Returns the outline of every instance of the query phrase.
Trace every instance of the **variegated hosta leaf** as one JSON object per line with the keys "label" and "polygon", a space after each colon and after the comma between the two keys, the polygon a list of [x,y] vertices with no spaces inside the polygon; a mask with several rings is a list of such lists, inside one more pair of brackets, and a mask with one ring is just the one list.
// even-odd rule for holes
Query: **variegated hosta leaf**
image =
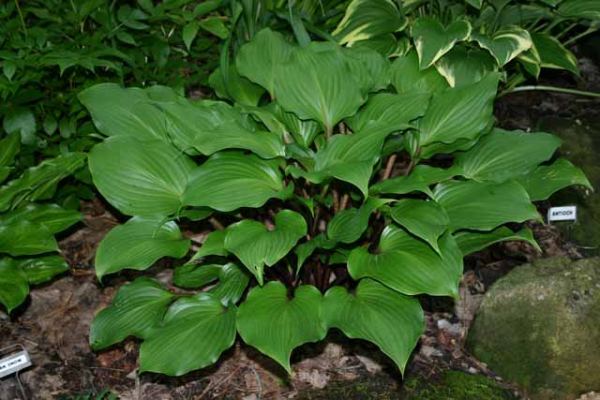
{"label": "variegated hosta leaf", "polygon": [[435,63],[436,69],[447,81],[451,87],[460,87],[478,82],[489,73],[495,71],[497,68],[495,60],[490,56],[489,52],[481,49],[471,48],[457,45]]}
{"label": "variegated hosta leaf", "polygon": [[188,154],[193,155],[210,155],[221,150],[230,149],[244,149],[249,150],[263,158],[272,158],[285,155],[282,137],[276,133],[251,129],[250,124],[244,124],[243,118],[240,112],[225,103],[205,101],[193,103],[183,99],[177,102],[161,103],[160,107],[165,113],[169,134],[175,145]]}
{"label": "variegated hosta leaf", "polygon": [[374,254],[369,253],[367,249],[363,247],[355,248],[350,254],[348,261],[348,270],[353,279],[357,280],[366,277],[372,278],[401,293],[409,295],[426,294],[440,296],[448,295],[453,296],[458,296],[458,284],[463,272],[462,254],[455,241],[449,233],[443,235],[438,239],[439,253],[423,241],[412,236],[402,229],[393,225],[389,225],[384,230],[380,239],[378,252]]}
{"label": "variegated hosta leaf", "polygon": [[489,232],[463,231],[458,232],[453,235],[464,256],[465,256],[483,249],[495,243],[506,241],[525,241],[532,245],[537,250],[541,252],[541,250],[536,242],[530,229],[524,228],[517,232],[514,232],[506,227],[502,226]]}
{"label": "variegated hosta leaf", "polygon": [[433,184],[447,180],[459,174],[461,171],[454,167],[446,169],[433,167],[426,165],[417,165],[408,175],[396,177],[379,182],[370,188],[370,193],[377,194],[383,193],[388,194],[405,194],[413,192],[421,192],[433,198],[433,194],[430,189]]}
{"label": "variegated hosta leaf", "polygon": [[558,137],[547,133],[528,133],[521,131],[507,131],[495,128],[491,133],[482,138],[473,148],[457,156],[455,164],[463,176],[476,180],[501,182],[524,174],[528,174],[541,163],[551,158],[554,153],[560,145],[561,141]]}
{"label": "variegated hosta leaf", "polygon": [[157,372],[172,376],[180,376],[190,371],[214,364],[222,352],[234,345],[236,334],[236,310],[235,306],[224,307],[218,299],[207,293],[201,293],[191,297],[182,297],[170,306],[161,324],[149,333],[140,348],[140,372]]}
{"label": "variegated hosta leaf", "polygon": [[294,49],[292,45],[284,38],[282,34],[275,32],[267,27],[256,34],[252,40],[241,47],[236,58],[236,65],[240,74],[257,83],[266,89],[270,94],[273,99],[274,96],[276,71],[279,65],[288,61]]}
{"label": "variegated hosta leaf", "polygon": [[354,293],[349,293],[345,288],[338,286],[333,287],[325,293],[323,308],[323,318],[328,327],[340,329],[347,337],[367,340],[375,344],[394,361],[403,374],[405,366],[424,329],[424,316],[420,304],[416,299],[401,294],[371,279],[361,279]]}
{"label": "variegated hosta leaf", "polygon": [[103,142],[94,146],[89,155],[89,166],[95,186],[109,203],[126,215],[147,216],[167,216],[176,213],[182,206],[182,198],[191,172],[195,166],[194,162],[172,146],[162,141],[149,139],[142,141],[127,135],[119,135],[107,139]]}
{"label": "variegated hosta leaf", "polygon": [[180,258],[186,255],[190,245],[190,241],[182,237],[180,230],[175,222],[167,222],[159,218],[150,218],[134,217],[122,225],[114,227],[104,238],[101,242],[96,253],[95,262],[96,273],[99,279],[108,274],[117,272],[124,269],[144,270],[150,267],[159,259],[163,257],[169,257]]}
{"label": "variegated hosta leaf", "polygon": [[275,216],[274,227],[271,231],[262,223],[252,220],[243,220],[228,227],[224,243],[225,249],[238,257],[241,261],[256,278],[261,286],[263,283],[263,273],[265,265],[270,267],[287,255],[295,245],[299,239],[306,235],[307,225],[303,215],[290,210],[282,210]]}
{"label": "variegated hosta leaf", "polygon": [[427,242],[435,251],[439,253],[438,238],[448,229],[449,223],[449,219],[444,209],[438,205],[435,201],[426,201],[415,199],[402,199],[395,204],[391,210],[392,219],[398,224],[404,227],[411,233]]}
{"label": "variegated hosta leaf", "polygon": [[458,88],[452,88],[435,94],[419,126],[419,146],[425,146],[437,142],[449,144],[459,140],[473,140],[483,133],[492,121],[493,104],[496,94],[499,77],[497,73],[491,73],[478,82]]}
{"label": "variegated hosta leaf", "polygon": [[[314,43],[304,48],[295,48],[289,61],[280,63],[276,69],[274,81],[274,94],[279,104],[286,110],[295,113],[300,119],[313,119],[319,121],[327,131],[331,131],[334,125],[346,117],[352,116],[364,101],[360,82],[364,81],[363,77],[352,75],[345,56],[339,47],[332,43]],[[369,72],[364,70],[364,75]]]}
{"label": "variegated hosta leaf", "polygon": [[532,41],[529,32],[522,28],[515,26],[511,26],[502,28],[496,32],[492,37],[474,32],[471,36],[481,47],[488,50],[495,59],[499,67],[503,66],[523,52],[532,47]]}
{"label": "variegated hosta leaf", "polygon": [[109,306],[97,314],[90,328],[90,344],[95,351],[102,349],[124,340],[129,336],[134,336],[138,338],[146,338],[153,328],[161,322],[169,304],[174,300],[175,296],[160,285],[156,280],[142,277],[121,287]]}
{"label": "variegated hosta leaf", "polygon": [[419,58],[419,65],[421,70],[429,67],[445,54],[450,51],[456,42],[467,40],[471,32],[471,26],[469,22],[465,20],[454,21],[445,27],[435,18],[427,17],[420,17],[413,24],[411,30],[412,35]]}
{"label": "variegated hosta leaf", "polygon": [[556,38],[544,33],[532,33],[531,36],[533,43],[541,62],[541,66],[546,68],[561,69],[567,70],[575,74],[579,74],[579,70],[577,64],[577,60],[573,53],[563,46]]}
{"label": "variegated hosta leaf", "polygon": [[523,222],[529,220],[541,220],[540,216],[525,190],[521,185],[514,181],[508,181],[501,183],[484,183],[473,181],[450,181],[436,185],[434,198],[446,211],[450,219],[450,229],[454,231],[462,229],[483,230],[490,230],[509,222]]}
{"label": "variegated hosta leaf", "polygon": [[240,305],[237,318],[237,329],[244,342],[256,348],[276,361],[289,373],[291,373],[290,358],[293,349],[305,343],[319,341],[326,336],[327,328],[322,318],[322,308],[323,298],[320,292],[314,286],[302,285],[295,289],[292,297],[288,297],[288,290],[281,282],[273,281],[262,287],[256,287],[251,290],[245,302]]}
{"label": "variegated hosta leaf", "polygon": [[416,93],[433,93],[441,91],[449,86],[444,78],[434,67],[430,67],[423,70],[419,69],[419,60],[416,51],[412,50],[405,55],[398,57],[392,64],[390,68],[391,74],[391,82],[398,93],[405,93],[409,94]]}
{"label": "variegated hosta leaf", "polygon": [[275,160],[265,160],[253,155],[235,151],[214,154],[192,172],[183,197],[184,205],[208,207],[225,212],[232,211],[241,207],[260,207],[271,198],[285,198],[289,194],[284,185],[278,166],[279,162]]}
{"label": "variegated hosta leaf", "polygon": [[539,201],[548,199],[554,193],[564,188],[575,185],[579,185],[592,190],[594,189],[582,170],[575,166],[568,160],[561,158],[550,165],[537,167],[534,171],[518,178],[519,181],[526,190],[532,201]]}
{"label": "variegated hosta leaf", "polygon": [[333,36],[338,40],[340,44],[353,44],[356,42],[369,39],[381,35],[401,31],[406,25],[406,19],[402,13],[392,1],[388,0],[354,0],[347,6],[345,14],[333,33]]}

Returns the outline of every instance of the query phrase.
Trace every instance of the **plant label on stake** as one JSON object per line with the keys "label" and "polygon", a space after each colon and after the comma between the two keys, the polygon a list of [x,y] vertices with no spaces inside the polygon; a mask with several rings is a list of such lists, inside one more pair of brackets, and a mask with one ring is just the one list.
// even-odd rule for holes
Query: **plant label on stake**
{"label": "plant label on stake", "polygon": [[10,375],[17,373],[22,370],[32,365],[31,359],[28,353],[25,348],[19,345],[15,345],[5,350],[12,349],[19,351],[5,352],[3,355],[0,351],[0,379]]}
{"label": "plant label on stake", "polygon": [[577,206],[562,206],[560,207],[552,207],[548,210],[547,219],[548,223],[555,221],[576,221],[577,217]]}

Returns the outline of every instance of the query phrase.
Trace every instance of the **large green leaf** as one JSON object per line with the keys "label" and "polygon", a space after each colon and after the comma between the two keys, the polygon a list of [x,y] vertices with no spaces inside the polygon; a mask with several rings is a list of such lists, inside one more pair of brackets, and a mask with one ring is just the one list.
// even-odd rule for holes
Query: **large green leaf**
{"label": "large green leaf", "polygon": [[291,369],[289,360],[293,349],[305,343],[319,341],[325,337],[327,330],[326,326],[322,319],[322,306],[323,298],[320,292],[314,286],[302,285],[295,289],[292,298],[288,297],[288,289],[281,283],[273,280],[262,287],[256,287],[251,290],[245,302],[240,305],[237,320],[237,329],[244,342],[256,348],[276,361],[291,374]]}
{"label": "large green leaf", "polygon": [[202,244],[199,250],[194,255],[190,261],[193,261],[203,257],[210,256],[227,256],[228,252],[226,251],[224,245],[224,241],[228,230],[217,230],[209,233]]}
{"label": "large green leaf", "polygon": [[122,225],[114,227],[104,238],[101,242],[96,253],[95,264],[96,273],[99,279],[108,274],[117,272],[124,269],[144,270],[151,266],[159,259],[163,257],[169,257],[180,258],[186,255],[190,245],[190,241],[183,238],[176,223],[157,219],[134,217]]}
{"label": "large green leaf", "polygon": [[360,78],[352,75],[345,56],[339,48],[329,43],[313,43],[307,47],[295,49],[289,62],[280,63],[276,71],[274,92],[279,104],[288,111],[293,112],[301,119],[313,119],[319,121],[327,131],[331,131],[334,125],[346,117],[352,116],[364,101],[361,91]]}
{"label": "large green leaf", "polygon": [[173,277],[173,283],[178,286],[185,288],[200,288],[218,281],[218,283],[210,288],[209,292],[221,300],[224,305],[233,304],[237,303],[243,294],[249,283],[250,277],[246,271],[234,263],[228,263],[224,265],[218,265],[214,264],[206,265],[185,264],[176,268]]}
{"label": "large green leaf", "polygon": [[350,254],[348,261],[348,270],[354,280],[366,277],[372,278],[395,290],[408,295],[426,294],[440,296],[447,295],[458,296],[458,284],[463,272],[462,254],[455,241],[448,232],[438,239],[439,253],[435,251],[426,243],[412,236],[397,226],[391,225],[385,228],[380,239],[378,252],[374,254],[369,253],[367,249],[363,247],[355,248]]}
{"label": "large green leaf", "polygon": [[408,175],[396,177],[379,182],[370,188],[370,192],[374,194],[384,193],[403,194],[414,192],[422,192],[433,198],[430,186],[436,183],[450,179],[460,172],[455,168],[451,168],[445,169],[433,167],[426,165],[417,165]]}
{"label": "large green leaf", "polygon": [[462,175],[470,179],[501,182],[530,172],[543,162],[550,159],[562,141],[558,137],[545,133],[528,133],[521,131],[506,131],[497,128],[489,134],[482,138],[476,145],[466,152],[458,155],[455,164],[461,171]]}
{"label": "large green leaf", "polygon": [[471,32],[471,26],[469,22],[465,20],[458,20],[454,21],[447,26],[443,26],[437,19],[430,17],[420,17],[412,25],[411,32],[419,58],[419,65],[421,70],[429,67],[445,54],[450,51],[456,42],[462,41],[467,39]]}
{"label": "large green leaf", "polygon": [[61,256],[53,255],[49,256],[37,257],[21,260],[23,259],[18,259],[18,267],[25,273],[28,283],[34,285],[43,283],[48,281],[57,275],[65,272],[69,270],[69,266]]}
{"label": "large green leaf", "polygon": [[490,230],[509,222],[522,222],[534,219],[539,221],[540,215],[532,204],[528,195],[524,188],[515,181],[508,181],[501,183],[482,183],[474,181],[449,181],[437,185],[434,194],[434,198],[446,211],[450,219],[450,229],[454,231],[459,229]]}
{"label": "large green leaf", "polygon": [[384,126],[392,132],[402,130],[408,126],[409,122],[424,115],[430,100],[430,95],[426,93],[410,93],[402,94],[380,93],[372,96],[363,108],[354,116],[347,121],[353,131],[362,131],[370,124],[376,124]]}
{"label": "large green leaf", "polygon": [[264,131],[253,131],[248,126],[243,124],[240,112],[225,103],[217,102],[202,102],[192,103],[187,101],[164,103],[160,105],[167,115],[167,125],[169,129],[169,134],[173,139],[174,143],[182,150],[191,155],[210,155],[218,151],[226,149],[242,149],[249,150],[264,158],[272,158],[284,155],[283,139],[275,133]]}
{"label": "large green leaf", "polygon": [[473,33],[472,38],[483,48],[489,51],[496,61],[498,66],[502,67],[518,55],[532,47],[532,41],[528,31],[518,26],[508,26],[502,28],[490,36],[478,33]]}
{"label": "large green leaf", "polygon": [[600,3],[595,0],[566,0],[559,4],[558,13],[566,17],[575,18],[584,18],[592,20],[596,20],[600,19]]}
{"label": "large green leaf", "polygon": [[216,68],[209,77],[209,85],[215,92],[218,97],[235,101],[235,103],[248,106],[256,106],[259,102],[265,92],[264,88],[258,85],[246,78],[240,75],[235,65],[231,63],[225,74],[221,68]]}
{"label": "large green leaf", "polygon": [[16,264],[11,258],[5,257],[0,257],[0,304],[4,305],[4,306],[9,313],[21,304],[26,298],[29,292],[29,287],[26,275]]}
{"label": "large green leaf", "polygon": [[20,135],[16,134],[12,134],[0,140],[0,167],[4,167],[12,165],[16,155],[19,153],[21,144]]}
{"label": "large green leaf", "polygon": [[307,224],[301,214],[290,210],[282,210],[275,215],[274,227],[271,231],[262,223],[252,220],[243,220],[228,227],[224,243],[226,250],[236,255],[255,277],[262,286],[264,266],[271,266],[287,255],[301,237],[306,236]]}
{"label": "large green leaf", "polygon": [[576,57],[554,37],[544,33],[532,33],[531,37],[536,50],[539,55],[542,67],[557,69],[564,69],[570,71],[575,74],[579,73]]}
{"label": "large green leaf", "polygon": [[162,324],[151,331],[147,336],[140,348],[140,372],[157,372],[172,376],[180,376],[190,371],[202,368],[215,363],[222,352],[234,345],[236,334],[236,306],[224,307],[218,299],[207,293],[201,293],[193,297],[181,298],[171,305],[164,318]]}
{"label": "large green leaf", "polygon": [[275,81],[276,72],[279,65],[288,61],[293,51],[293,46],[284,38],[282,34],[275,32],[267,27],[256,34],[252,40],[241,47],[238,52],[236,60],[236,65],[240,74],[259,84],[269,92],[272,98],[274,97]]}
{"label": "large green leaf", "polygon": [[314,183],[320,183],[331,177],[350,183],[358,188],[366,198],[368,194],[368,185],[372,172],[373,166],[379,159],[385,138],[389,135],[390,131],[382,128],[379,124],[369,124],[368,128],[364,131],[348,135],[335,135],[329,140],[324,148],[318,151],[314,158],[314,166],[313,170],[306,172],[294,167],[288,169],[295,177],[302,176]]}
{"label": "large green leaf", "polygon": [[389,63],[383,56],[374,50],[364,47],[357,48],[344,48],[343,52],[352,77],[359,83],[362,93],[366,95],[370,92],[374,92],[385,89],[390,84]]}
{"label": "large green leaf", "polygon": [[394,361],[403,374],[411,353],[424,330],[424,315],[418,300],[398,293],[373,280],[363,279],[359,283],[354,293],[350,293],[343,287],[335,286],[328,290],[324,297],[323,312],[323,318],[329,328],[339,328],[347,337],[367,340],[375,344]]}
{"label": "large green leaf", "polygon": [[525,241],[529,243],[541,253],[539,246],[535,240],[530,229],[524,228],[517,232],[514,232],[507,227],[501,226],[494,230],[487,232],[463,231],[455,233],[454,236],[457,243],[462,252],[465,256],[483,249],[495,243],[503,241]]}
{"label": "large green leaf", "polygon": [[32,255],[40,254],[49,252],[58,251],[58,245],[51,231],[43,225],[35,224],[24,219],[21,219],[7,223],[0,222],[0,254],[5,253],[13,256]]}
{"label": "large green leaf", "polygon": [[293,113],[287,112],[275,103],[271,103],[274,108],[274,112],[280,122],[281,121],[289,132],[294,138],[297,144],[305,148],[310,147],[317,135],[322,132],[319,125],[316,121],[308,120],[303,120],[299,118]]}
{"label": "large green leaf", "polygon": [[374,198],[368,198],[360,208],[351,208],[338,212],[332,219],[327,226],[327,234],[328,238],[334,241],[344,243],[352,243],[359,239],[368,226],[369,219],[372,212],[382,205],[388,202],[389,200],[378,199]]}
{"label": "large green leaf", "polygon": [[333,33],[334,37],[342,44],[353,44],[358,41],[370,39],[376,36],[401,31],[406,25],[406,20],[403,14],[391,0],[353,0],[346,8],[345,15],[336,28]]}
{"label": "large green leaf", "polygon": [[499,76],[495,73],[491,73],[477,83],[457,88],[453,88],[434,94],[432,101],[420,124],[419,146],[424,146],[436,142],[451,143],[461,139],[473,140],[482,133],[492,120],[493,104],[496,94]]}
{"label": "large green leaf", "polygon": [[561,158],[550,165],[544,166],[540,166],[530,173],[517,179],[526,190],[532,201],[539,201],[548,199],[551,195],[557,191],[572,185],[580,185],[592,190],[593,188],[583,171],[565,159]]}
{"label": "large green leaf", "polygon": [[402,199],[394,205],[391,211],[391,215],[394,221],[405,228],[414,235],[426,241],[435,250],[439,253],[438,239],[448,228],[450,222],[445,210],[434,201],[426,201],[415,199]]}
{"label": "large green leaf", "polygon": [[391,82],[398,93],[432,93],[440,91],[448,87],[448,84],[442,75],[434,67],[430,67],[423,70],[419,69],[419,60],[416,51],[412,50],[404,56],[398,57],[392,64],[390,69],[391,77]]}
{"label": "large green leaf", "polygon": [[470,48],[463,46],[453,46],[455,47],[436,62],[435,67],[439,73],[443,76],[451,87],[460,87],[478,82],[489,73],[496,70],[496,63],[489,53],[484,50],[475,48]]}
{"label": "large green leaf", "polygon": [[188,186],[183,197],[185,205],[209,207],[219,211],[227,212],[242,207],[261,207],[269,198],[285,198],[289,193],[284,184],[277,160],[264,160],[254,155],[233,151],[215,154],[191,173]]}
{"label": "large green leaf", "polygon": [[131,136],[141,139],[158,139],[165,140],[167,133],[164,115],[151,103],[155,100],[173,100],[178,97],[171,89],[159,86],[148,89],[131,88],[125,89],[114,83],[101,83],[93,86],[81,92],[78,98],[89,111],[98,130],[105,135],[110,136],[124,135]]}
{"label": "large green leaf", "polygon": [[86,155],[82,153],[68,153],[52,159],[48,159],[43,161],[39,164],[24,171],[20,177],[15,179],[0,187],[0,212],[8,210],[10,208],[17,208],[24,203],[39,200],[49,199],[53,194],[59,181],[70,175],[82,167],[85,163]]}
{"label": "large green leaf", "polygon": [[95,186],[108,201],[121,212],[128,215],[149,216],[167,216],[176,213],[182,206],[182,197],[188,181],[189,176],[195,165],[189,158],[171,146],[161,141],[151,139],[143,141],[127,136],[116,136],[108,139],[94,147],[89,155],[89,166]]}
{"label": "large green leaf", "polygon": [[40,224],[45,226],[52,233],[57,233],[66,229],[81,220],[81,214],[77,211],[63,208],[55,204],[28,204],[27,206],[8,212],[2,216],[3,220],[2,223],[7,224],[15,223],[21,220],[25,220],[35,224]]}
{"label": "large green leaf", "polygon": [[146,277],[142,277],[121,287],[109,306],[98,313],[93,321],[90,330],[90,344],[93,349],[98,350],[108,347],[125,339],[129,336],[134,336],[138,338],[146,338],[153,328],[161,322],[169,304],[173,301],[175,296],[160,285],[157,281]]}

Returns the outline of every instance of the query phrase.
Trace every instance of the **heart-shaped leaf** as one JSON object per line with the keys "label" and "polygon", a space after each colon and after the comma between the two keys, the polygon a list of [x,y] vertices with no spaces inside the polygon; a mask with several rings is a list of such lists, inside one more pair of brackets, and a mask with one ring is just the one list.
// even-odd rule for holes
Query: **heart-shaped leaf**
{"label": "heart-shaped leaf", "polygon": [[157,281],[145,277],[141,277],[121,287],[109,306],[98,313],[92,323],[90,330],[90,344],[94,350],[100,350],[122,341],[129,336],[134,336],[138,338],[146,338],[153,328],[161,322],[169,304],[173,301],[175,296],[160,285]]}
{"label": "heart-shaped leaf", "polygon": [[503,224],[510,222],[523,222],[529,220],[540,220],[540,216],[524,188],[515,181],[508,181],[501,183],[482,183],[474,181],[448,181],[437,185],[434,194],[434,198],[446,211],[450,219],[450,230],[455,231],[460,229],[491,230]]}
{"label": "heart-shaped leaf", "polygon": [[523,52],[532,47],[532,41],[528,31],[518,26],[508,26],[500,29],[491,36],[484,35],[479,33],[473,33],[471,36],[481,47],[489,51],[496,61],[499,67],[503,66]]}
{"label": "heart-shaped leaf", "polygon": [[426,201],[415,199],[402,199],[395,204],[391,211],[391,215],[394,221],[405,228],[411,233],[426,241],[435,251],[439,253],[438,238],[447,230],[449,223],[449,219],[444,209],[434,201]]}
{"label": "heart-shaped leaf", "polygon": [[335,286],[328,290],[324,297],[323,312],[323,318],[329,328],[339,328],[347,337],[367,340],[375,344],[394,361],[402,373],[411,354],[424,330],[424,316],[419,302],[415,299],[401,294],[371,279],[361,279],[354,293],[350,293],[343,287]]}
{"label": "heart-shaped leaf", "polygon": [[301,237],[306,236],[307,224],[301,214],[290,210],[282,210],[275,215],[274,227],[271,231],[262,223],[252,220],[244,220],[228,227],[224,243],[226,250],[236,255],[262,285],[264,265],[271,266],[288,254]]}
{"label": "heart-shaped leaf", "polygon": [[445,54],[450,51],[456,42],[467,40],[471,32],[471,26],[469,22],[465,20],[458,20],[451,23],[445,27],[436,19],[429,17],[420,17],[413,23],[411,31],[413,39],[419,58],[419,65],[421,70],[429,67]]}
{"label": "heart-shaped leaf", "polygon": [[185,205],[208,207],[225,212],[232,211],[241,207],[260,207],[271,198],[284,198],[290,194],[284,185],[281,173],[278,168],[278,161],[274,160],[267,161],[251,154],[234,151],[215,154],[192,172],[183,199]]}
{"label": "heart-shaped leaf", "polygon": [[550,165],[537,167],[533,172],[518,178],[519,183],[525,188],[532,201],[539,201],[548,199],[554,193],[569,186],[578,185],[585,187],[591,190],[594,189],[582,170],[575,166],[566,159],[562,158]]}
{"label": "heart-shaped leaf", "polygon": [[495,243],[506,241],[525,241],[532,245],[536,250],[541,251],[530,229],[524,228],[517,232],[514,232],[506,227],[502,226],[494,230],[487,232],[464,231],[458,232],[453,235],[464,256],[465,256],[483,249]]}
{"label": "heart-shaped leaf", "polygon": [[224,307],[219,300],[207,293],[201,293],[193,297],[187,297],[181,298],[171,305],[167,312],[161,325],[152,330],[140,347],[140,372],[157,372],[172,376],[180,376],[190,371],[208,366],[216,362],[221,353],[233,345],[235,341],[236,306]]}
{"label": "heart-shaped leaf", "polygon": [[385,228],[381,236],[379,244],[379,250],[376,254],[372,254],[364,247],[355,248],[350,254],[348,261],[348,270],[354,280],[366,277],[372,278],[401,293],[409,295],[426,294],[438,296],[458,296],[458,284],[462,276],[463,267],[462,254],[455,241],[448,232],[438,239],[439,254],[426,243],[412,236],[393,224]]}
{"label": "heart-shaped leaf", "polygon": [[497,69],[496,63],[489,53],[482,49],[470,48],[463,46],[453,46],[455,47],[442,57],[435,63],[435,67],[439,73],[443,76],[451,87],[460,87],[478,82],[489,73]]}
{"label": "heart-shaped leaf", "polygon": [[149,216],[167,216],[176,213],[182,206],[182,197],[188,181],[189,176],[195,165],[189,158],[171,146],[162,141],[152,140],[141,141],[129,136],[114,136],[93,147],[89,155],[89,166],[95,186],[100,192],[113,206],[126,215]]}
{"label": "heart-shaped leaf", "polygon": [[290,357],[293,349],[305,343],[319,341],[325,337],[327,329],[322,319],[321,313],[323,298],[320,292],[314,286],[302,285],[295,289],[292,299],[288,297],[288,289],[281,283],[273,280],[262,287],[256,287],[251,290],[245,302],[240,305],[237,320],[237,329],[244,342],[256,348],[279,363],[287,372],[291,374]]}
{"label": "heart-shaped leaf", "polygon": [[122,225],[114,227],[104,238],[101,242],[96,253],[95,262],[96,273],[99,279],[108,274],[117,272],[124,269],[144,270],[151,266],[159,259],[163,257],[169,257],[180,258],[186,255],[190,245],[190,241],[183,238],[176,223],[171,221],[167,222],[160,219],[153,219],[138,217],[134,217]]}

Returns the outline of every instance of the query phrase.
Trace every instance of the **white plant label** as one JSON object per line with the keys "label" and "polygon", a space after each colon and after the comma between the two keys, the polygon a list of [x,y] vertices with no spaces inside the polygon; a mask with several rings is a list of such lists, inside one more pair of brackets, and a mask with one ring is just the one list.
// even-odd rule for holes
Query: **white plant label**
{"label": "white plant label", "polygon": [[577,218],[577,206],[563,206],[561,207],[551,207],[548,211],[547,218],[548,222],[557,221],[575,221]]}
{"label": "white plant label", "polygon": [[26,350],[21,350],[21,351],[8,355],[0,359],[0,378],[6,377],[32,365],[31,360],[29,355]]}

